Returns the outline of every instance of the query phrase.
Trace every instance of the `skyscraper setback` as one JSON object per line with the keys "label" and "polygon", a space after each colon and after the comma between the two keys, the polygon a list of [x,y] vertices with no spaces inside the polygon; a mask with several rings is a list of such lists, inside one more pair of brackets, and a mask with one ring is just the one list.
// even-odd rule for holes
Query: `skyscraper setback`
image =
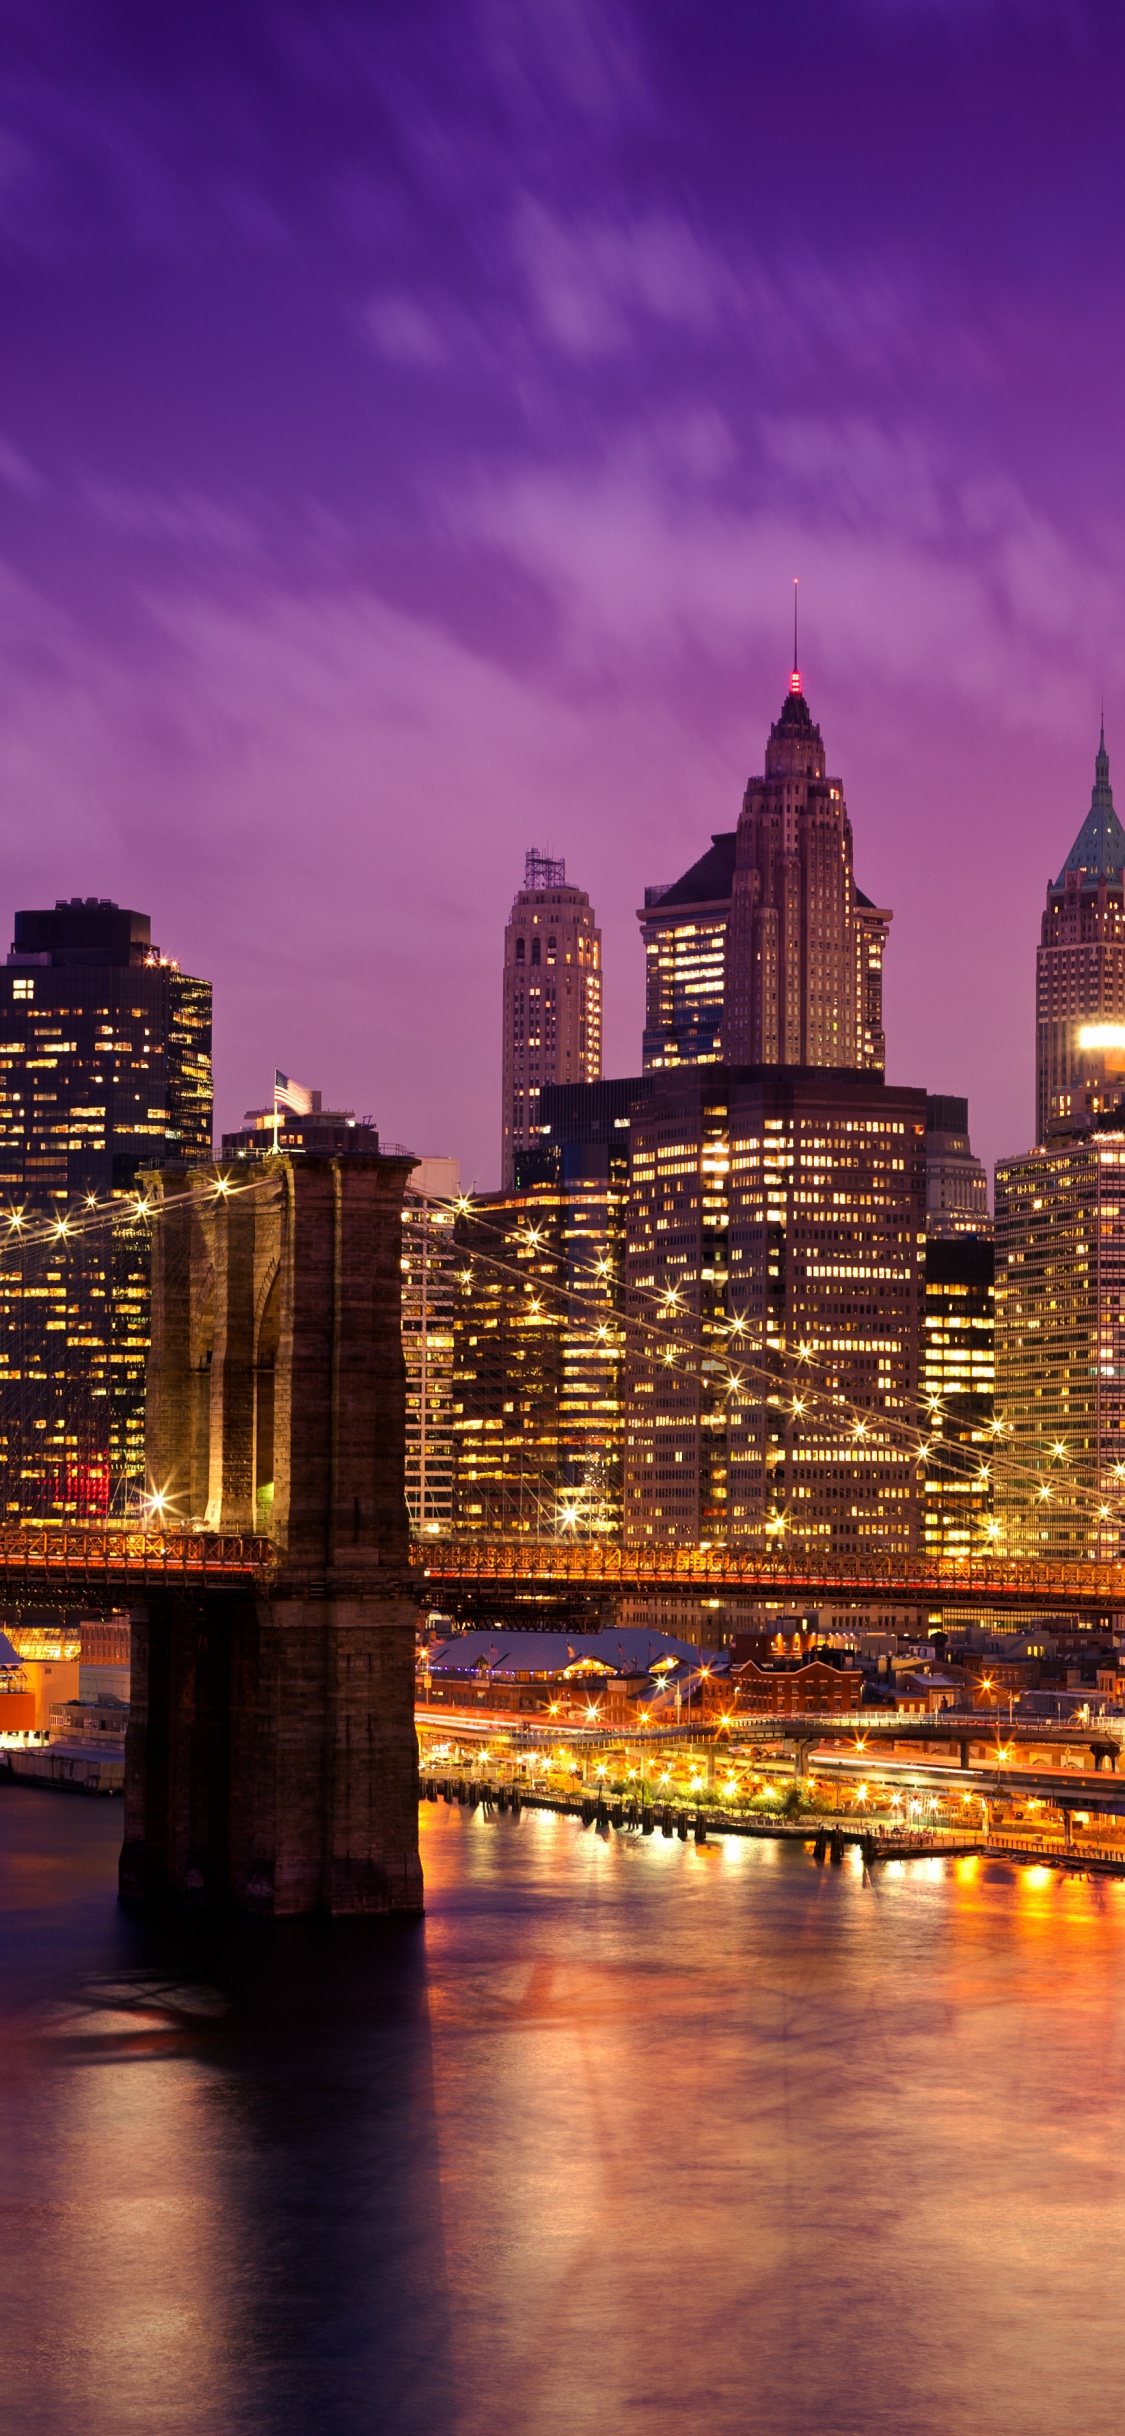
{"label": "skyscraper setback", "polygon": [[722,1053],[727,934],[735,853],[735,831],[713,833],[711,847],[671,886],[646,888],[644,905],[639,914],[646,959],[646,994],[643,1064],[644,1072],[719,1061]]}
{"label": "skyscraper setback", "polygon": [[587,893],[566,882],[565,863],[532,850],[526,856],[524,886],[515,899],[505,934],[503,1018],[503,1188],[509,1191],[514,1181],[516,1152],[538,1144],[540,1092],[548,1085],[598,1080],[601,1072],[601,937]]}

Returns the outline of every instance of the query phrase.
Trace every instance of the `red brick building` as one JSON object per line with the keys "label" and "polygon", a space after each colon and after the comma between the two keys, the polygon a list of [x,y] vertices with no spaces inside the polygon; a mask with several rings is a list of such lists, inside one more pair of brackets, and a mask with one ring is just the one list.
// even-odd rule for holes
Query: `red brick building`
{"label": "red brick building", "polygon": [[739,1709],[776,1715],[854,1711],[861,1705],[864,1678],[858,1668],[835,1666],[815,1656],[803,1661],[764,1666],[751,1659],[731,1671],[730,1681],[736,1692]]}

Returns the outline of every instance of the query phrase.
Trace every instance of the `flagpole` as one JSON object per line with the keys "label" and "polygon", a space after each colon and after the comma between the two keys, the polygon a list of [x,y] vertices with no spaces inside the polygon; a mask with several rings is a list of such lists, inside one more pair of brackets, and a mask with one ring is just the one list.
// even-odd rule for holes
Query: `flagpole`
{"label": "flagpole", "polygon": [[277,1090],[277,1075],[275,1067],[275,1078],[273,1092],[273,1149],[274,1155],[278,1154],[279,1143],[278,1139],[279,1127],[279,1116]]}

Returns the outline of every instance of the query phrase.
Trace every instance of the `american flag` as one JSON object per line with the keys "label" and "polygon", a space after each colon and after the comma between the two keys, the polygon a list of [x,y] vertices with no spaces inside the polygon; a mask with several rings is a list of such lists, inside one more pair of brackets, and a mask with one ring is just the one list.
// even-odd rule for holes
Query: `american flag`
{"label": "american flag", "polygon": [[315,1095],[311,1089],[300,1084],[275,1068],[274,1097],[275,1107],[288,1109],[297,1114],[313,1113]]}

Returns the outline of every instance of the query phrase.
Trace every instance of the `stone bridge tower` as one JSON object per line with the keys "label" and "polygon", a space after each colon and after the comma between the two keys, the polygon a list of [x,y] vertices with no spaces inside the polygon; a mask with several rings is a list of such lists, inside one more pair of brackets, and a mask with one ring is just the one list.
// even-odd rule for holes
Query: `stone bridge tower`
{"label": "stone bridge tower", "polygon": [[417,1751],[413,1715],[415,1609],[410,1593],[404,1477],[405,1406],[400,1327],[402,1197],[412,1161],[363,1153],[339,1158],[275,1157],[252,1169],[163,1170],[147,1182],[154,1206],[152,1343],[147,1385],[146,1460],[151,1491],[167,1521],[225,1532],[269,1534],[275,1561],[255,1591],[157,1592],[135,1617],[121,1889],[126,1897],[173,1896],[275,1914],[419,1911],[423,1904],[417,1837]]}

